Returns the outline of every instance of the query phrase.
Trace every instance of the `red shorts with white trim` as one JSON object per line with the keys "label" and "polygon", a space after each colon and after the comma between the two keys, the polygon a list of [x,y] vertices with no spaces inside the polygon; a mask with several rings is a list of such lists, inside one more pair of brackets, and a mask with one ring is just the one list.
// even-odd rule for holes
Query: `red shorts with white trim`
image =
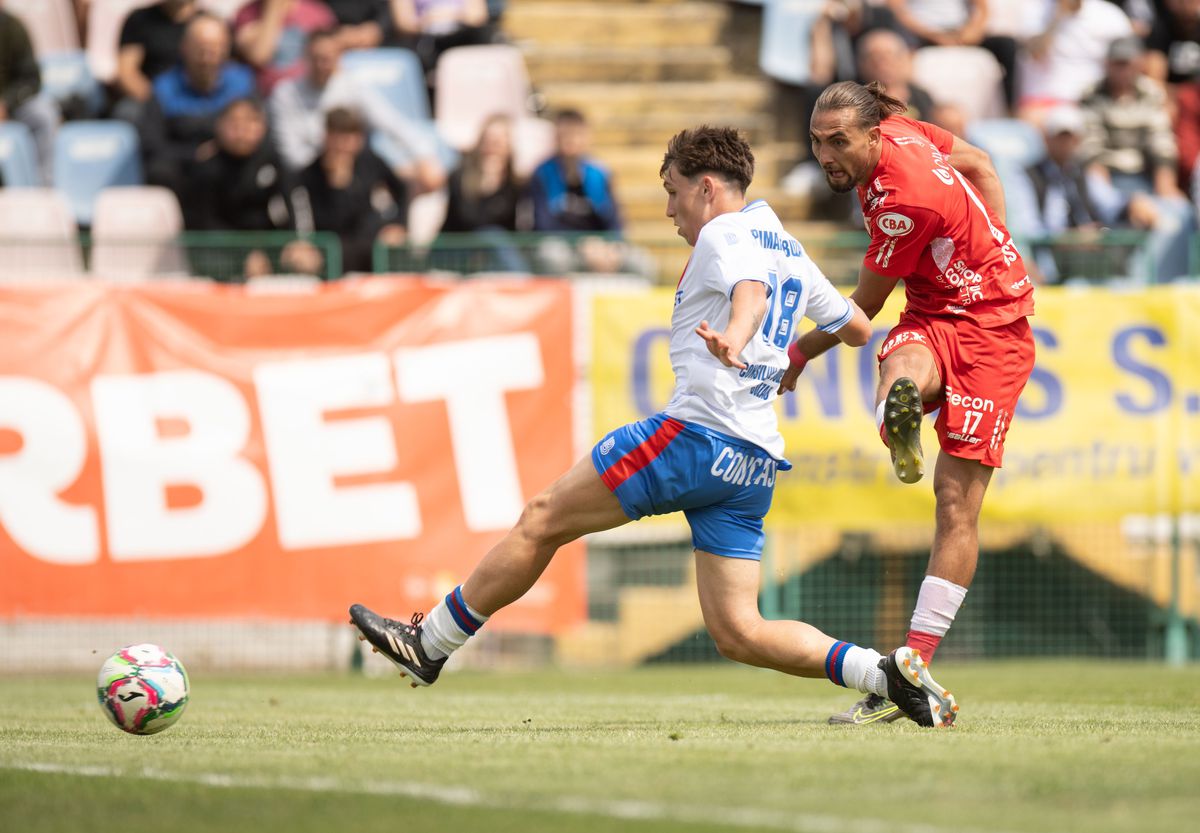
{"label": "red shorts with white trim", "polygon": [[1005,438],[1019,398],[1034,366],[1035,344],[1027,318],[994,328],[984,328],[966,320],[926,316],[905,312],[896,327],[891,330],[878,356],[881,363],[899,347],[917,343],[931,351],[942,382],[942,392],[936,400],[925,403],[925,411],[940,408],[935,424],[942,450],[955,457],[977,460],[991,467],[1001,467]]}

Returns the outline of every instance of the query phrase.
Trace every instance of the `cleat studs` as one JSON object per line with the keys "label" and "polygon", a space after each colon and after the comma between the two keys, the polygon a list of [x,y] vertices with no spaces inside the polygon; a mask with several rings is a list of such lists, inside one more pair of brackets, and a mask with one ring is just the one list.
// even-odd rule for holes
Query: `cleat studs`
{"label": "cleat studs", "polygon": [[919,649],[913,649],[911,653],[912,653],[913,658],[920,659],[921,654]]}
{"label": "cleat studs", "polygon": [[378,648],[374,646],[372,646],[372,653],[379,653]]}
{"label": "cleat studs", "polygon": [[360,642],[366,641],[366,637],[364,635],[360,634],[357,637]]}
{"label": "cleat studs", "polygon": [[952,711],[953,713],[957,713],[959,711],[959,707],[956,703],[953,707],[952,705]]}
{"label": "cleat studs", "polygon": [[410,687],[415,689],[418,688],[418,684],[416,682],[412,682],[410,685]]}
{"label": "cleat studs", "polygon": [[945,698],[949,697],[950,693],[948,690],[943,690],[941,695],[944,699]]}
{"label": "cleat studs", "polygon": [[934,713],[935,712],[940,712],[941,708],[941,704],[935,704],[933,708]]}
{"label": "cleat studs", "polygon": [[906,659],[904,660],[904,664],[907,668],[908,667],[912,664],[910,659]]}

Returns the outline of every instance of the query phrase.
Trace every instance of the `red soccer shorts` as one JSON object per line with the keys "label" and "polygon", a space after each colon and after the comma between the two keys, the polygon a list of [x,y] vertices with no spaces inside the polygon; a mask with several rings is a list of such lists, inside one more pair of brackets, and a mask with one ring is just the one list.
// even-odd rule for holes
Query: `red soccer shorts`
{"label": "red soccer shorts", "polygon": [[891,330],[878,356],[881,363],[898,348],[910,344],[921,344],[931,351],[942,382],[942,392],[934,402],[925,402],[925,411],[940,408],[935,424],[941,447],[946,453],[960,458],[978,460],[991,467],[1001,467],[1004,442],[1018,400],[1034,365],[1035,343],[1026,317],[1000,327],[982,328],[970,321],[926,316],[905,312],[896,327]]}

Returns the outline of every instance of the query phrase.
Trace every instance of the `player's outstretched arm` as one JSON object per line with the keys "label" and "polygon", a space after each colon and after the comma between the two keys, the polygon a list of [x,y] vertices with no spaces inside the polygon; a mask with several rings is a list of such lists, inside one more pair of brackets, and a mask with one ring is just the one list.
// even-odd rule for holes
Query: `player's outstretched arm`
{"label": "player's outstretched arm", "polygon": [[815,328],[808,332],[789,348],[789,367],[785,373],[778,390],[780,394],[795,389],[796,382],[807,362],[843,342],[853,346],[863,346],[870,340],[871,332],[870,322],[878,313],[899,280],[878,274],[864,267],[860,268],[859,283],[849,299],[855,308],[852,321],[836,333],[827,333]]}
{"label": "player's outstretched arm", "polygon": [[728,325],[723,333],[710,328],[708,321],[702,321],[695,331],[704,340],[710,352],[726,366],[743,369],[747,366],[740,358],[740,354],[753,335],[758,331],[767,307],[767,296],[766,285],[756,280],[743,280],[734,287],[731,300],[732,306]]}
{"label": "player's outstretched arm", "polygon": [[1006,207],[1003,186],[988,154],[956,136],[950,157],[951,165],[965,176],[979,192],[984,202],[1001,223],[1006,225]]}

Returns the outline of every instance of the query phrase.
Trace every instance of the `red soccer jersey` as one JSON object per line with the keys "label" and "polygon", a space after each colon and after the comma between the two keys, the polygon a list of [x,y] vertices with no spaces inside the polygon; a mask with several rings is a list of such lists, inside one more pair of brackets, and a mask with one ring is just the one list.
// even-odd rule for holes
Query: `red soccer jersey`
{"label": "red soccer jersey", "polygon": [[983,327],[998,327],[1033,313],[1032,283],[1007,229],[985,205],[976,189],[948,163],[954,140],[949,131],[896,114],[882,121],[882,153],[869,185],[857,188],[871,242],[863,265],[872,272],[905,280],[907,309],[921,314],[966,318]]}

